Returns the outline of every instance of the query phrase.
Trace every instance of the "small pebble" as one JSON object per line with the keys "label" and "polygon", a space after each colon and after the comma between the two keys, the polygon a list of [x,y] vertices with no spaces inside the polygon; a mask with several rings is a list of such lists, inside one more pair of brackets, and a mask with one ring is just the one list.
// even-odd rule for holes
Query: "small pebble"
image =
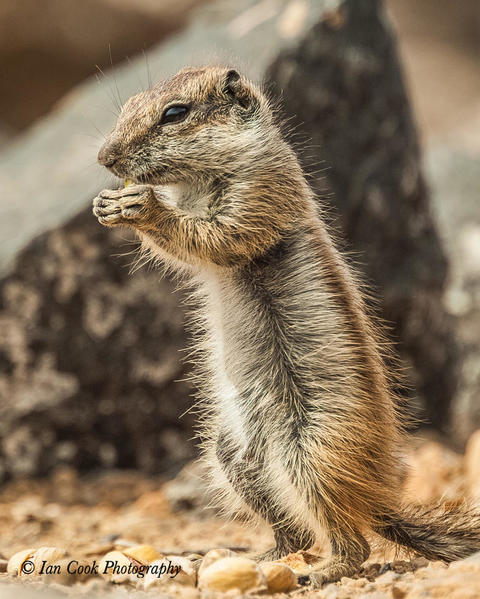
{"label": "small pebble", "polygon": [[396,572],[392,571],[388,571],[381,575],[376,578],[376,583],[379,584],[385,585],[386,584],[391,584],[393,581],[398,579],[400,575]]}
{"label": "small pebble", "polygon": [[150,563],[163,557],[155,548],[149,545],[137,545],[133,547],[128,547],[120,551],[126,556],[133,559],[141,564],[146,565]]}
{"label": "small pebble", "polygon": [[205,589],[215,591],[231,591],[235,590],[241,592],[260,590],[266,588],[266,581],[264,575],[256,563],[252,560],[241,557],[226,557],[216,561],[212,564],[199,572],[198,585],[200,589]]}
{"label": "small pebble", "polygon": [[428,567],[430,561],[423,557],[418,557],[414,559],[413,558],[412,562],[412,566],[416,569]]}
{"label": "small pebble", "polygon": [[201,560],[205,557],[204,556],[198,553],[191,553],[185,556],[189,559],[192,561],[196,561]]}
{"label": "small pebble", "polygon": [[273,563],[268,563],[260,564],[260,568],[264,575],[266,580],[267,588],[268,592],[272,593],[287,592],[294,590],[297,586],[297,577],[291,568],[290,568],[284,564],[272,562]]}
{"label": "small pebble", "polygon": [[391,563],[391,569],[396,572],[402,574],[413,570],[411,562],[409,562],[401,560],[397,560],[392,562]]}
{"label": "small pebble", "polygon": [[[143,582],[143,588],[146,590],[154,586],[174,583],[186,586],[195,587],[197,578],[196,570],[191,561],[184,557],[180,556],[168,556],[162,559],[153,562],[149,565],[149,569],[145,576]],[[163,571],[163,575],[159,573]]]}
{"label": "small pebble", "polygon": [[298,576],[297,581],[298,585],[303,586],[308,586],[310,583],[310,577],[307,575],[300,575],[302,576]]}
{"label": "small pebble", "polygon": [[170,561],[172,566],[177,566],[175,567],[180,568],[177,575],[172,580],[178,584],[181,584],[187,586],[196,586],[197,578],[197,569],[194,565],[192,561],[185,557],[181,556],[168,556],[164,559]]}
{"label": "small pebble", "polygon": [[98,567],[99,574],[105,579],[115,583],[125,582],[130,580],[132,563],[121,551],[113,551],[106,554],[100,561]]}
{"label": "small pebble", "polygon": [[387,562],[380,567],[379,574],[381,575],[385,573],[386,572],[391,570],[391,564],[388,562]]}
{"label": "small pebble", "polygon": [[200,566],[198,571],[199,577],[204,570],[214,563],[214,562],[226,557],[234,557],[236,554],[229,549],[225,548],[221,548],[208,551],[203,558]]}
{"label": "small pebble", "polygon": [[9,560],[7,566],[7,572],[10,574],[14,574],[21,575],[22,569],[23,564],[32,557],[36,549],[30,548],[18,552],[13,555]]}
{"label": "small pebble", "polygon": [[59,560],[65,557],[66,553],[66,549],[55,547],[40,547],[35,552],[27,561],[32,562],[34,566],[34,572],[26,572],[25,568],[26,564],[24,561],[23,568],[24,572],[28,574],[33,573],[38,575],[41,571],[49,575],[54,570],[50,567]]}
{"label": "small pebble", "polygon": [[407,596],[407,592],[401,588],[397,586],[392,586],[391,591],[392,595],[392,599],[403,599]]}

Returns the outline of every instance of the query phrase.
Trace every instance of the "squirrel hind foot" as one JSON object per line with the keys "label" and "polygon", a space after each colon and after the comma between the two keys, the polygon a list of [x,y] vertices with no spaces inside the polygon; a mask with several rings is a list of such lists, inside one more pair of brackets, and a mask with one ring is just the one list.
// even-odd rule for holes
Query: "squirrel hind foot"
{"label": "squirrel hind foot", "polygon": [[343,577],[351,577],[357,572],[361,564],[356,560],[347,561],[339,556],[334,556],[326,559],[317,565],[317,569],[311,573],[309,577],[313,588],[320,588],[327,584],[337,582]]}
{"label": "squirrel hind foot", "polygon": [[251,558],[259,562],[274,561],[282,558],[291,553],[295,553],[301,550],[308,550],[314,544],[316,537],[314,532],[309,530],[300,528],[296,530],[286,529],[278,529],[274,530],[274,536],[276,543],[274,547],[262,553],[256,554]]}
{"label": "squirrel hind foot", "polygon": [[357,573],[362,565],[368,558],[370,554],[370,546],[364,537],[359,532],[353,537],[346,536],[332,539],[332,556],[315,565],[315,570],[310,575],[310,580],[314,588],[319,588],[326,584],[339,581],[343,577],[350,577]]}

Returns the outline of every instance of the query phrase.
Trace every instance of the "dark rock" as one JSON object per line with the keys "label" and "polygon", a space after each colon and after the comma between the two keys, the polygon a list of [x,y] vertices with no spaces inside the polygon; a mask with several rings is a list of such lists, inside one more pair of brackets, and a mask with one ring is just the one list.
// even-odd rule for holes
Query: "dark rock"
{"label": "dark rock", "polygon": [[[88,471],[100,467],[134,468],[148,472],[170,472],[194,454],[191,438],[192,417],[178,418],[191,404],[189,386],[177,381],[185,376],[179,353],[186,343],[181,295],[159,272],[141,268],[130,275],[126,266],[134,258],[117,256],[134,247],[125,243],[126,231],[105,231],[91,215],[90,201],[101,188],[112,184],[94,163],[97,148],[86,137],[86,118],[106,132],[115,118],[105,106],[104,89],[92,82],[76,90],[48,119],[6,148],[0,166],[0,268],[4,274],[0,284],[0,478],[43,474],[61,463]],[[384,315],[394,323],[404,356],[414,364],[414,383],[431,404],[430,416],[442,426],[454,379],[454,351],[447,318],[438,303],[447,266],[429,215],[428,199],[418,167],[418,148],[391,35],[378,13],[376,1],[347,2],[339,12],[340,0],[311,0],[299,4],[278,0],[270,4],[229,0],[214,4],[187,29],[148,55],[153,77],[162,78],[189,62],[211,60],[211,47],[224,48],[218,59],[230,62],[232,54],[251,66],[249,75],[261,81],[270,65],[280,55],[270,75],[284,89],[287,114],[297,114],[318,155],[331,165],[327,180],[337,197],[338,221],[382,294]],[[116,81],[123,99],[138,91],[138,73],[144,70],[143,60],[116,71]],[[194,505],[194,489],[191,480],[181,492]],[[313,176],[314,187],[322,191],[321,177]],[[309,28],[323,16],[321,22],[307,35]]]}
{"label": "dark rock", "polygon": [[[110,108],[108,82],[90,81],[70,94],[53,113],[7,147],[0,164],[0,270],[4,278],[0,282],[0,478],[42,475],[60,463],[87,471],[101,467],[133,468],[147,472],[171,473],[193,455],[192,416],[179,417],[192,405],[190,386],[177,381],[185,376],[180,350],[186,346],[181,293],[173,293],[174,285],[154,270],[141,269],[130,275],[126,266],[135,256],[117,257],[136,246],[126,243],[127,231],[106,231],[91,214],[91,201],[100,189],[117,184],[95,163],[100,140],[93,144],[89,132],[94,126],[106,133],[116,119]],[[211,47],[226,48],[217,59],[229,62],[234,55],[252,64],[251,76],[260,80],[279,50],[296,43],[319,17],[328,0],[309,0],[294,23],[289,16],[290,0],[275,0],[275,10],[254,1],[227,0],[214,3],[199,14],[190,27],[147,55],[152,78],[161,79],[189,63],[211,60]],[[116,70],[110,84],[123,99],[139,91],[140,81],[146,78],[144,57]]]}
{"label": "dark rock", "polygon": [[168,472],[193,456],[193,447],[187,440],[191,435],[192,419],[188,416],[178,418],[191,404],[189,385],[183,382],[173,382],[183,378],[186,369],[181,365],[179,350],[185,347],[184,312],[181,306],[181,293],[174,293],[174,285],[157,271],[142,268],[130,274],[128,266],[134,260],[132,256],[117,256],[134,248],[125,231],[110,231],[98,226],[89,208],[62,228],[40,237],[18,256],[13,273],[0,283],[2,352],[0,422],[0,472],[2,476],[21,475],[42,475],[58,464],[68,464],[84,470],[99,467],[138,468],[146,472]]}
{"label": "dark rock", "polygon": [[312,183],[331,215],[333,226],[340,230],[369,284],[379,298],[381,316],[392,325],[391,335],[409,369],[409,382],[423,400],[429,422],[442,429],[449,423],[449,409],[457,384],[457,350],[451,316],[443,309],[442,300],[447,272],[447,260],[431,215],[429,196],[420,169],[420,158],[416,132],[398,60],[395,41],[378,0],[347,0],[336,10],[327,13],[296,48],[285,52],[276,60],[268,75],[275,91],[281,93],[286,114],[295,117],[292,123],[309,142],[301,152],[306,167],[312,171],[312,153],[317,171],[312,172]]}

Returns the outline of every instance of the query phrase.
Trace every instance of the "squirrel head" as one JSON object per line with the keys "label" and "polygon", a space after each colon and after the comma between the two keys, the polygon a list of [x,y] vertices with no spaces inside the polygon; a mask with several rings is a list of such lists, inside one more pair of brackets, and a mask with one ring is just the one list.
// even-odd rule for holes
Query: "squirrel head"
{"label": "squirrel head", "polygon": [[119,177],[129,178],[140,183],[161,184],[215,179],[240,173],[246,174],[264,153],[269,141],[269,137],[274,129],[272,112],[268,100],[256,86],[233,69],[213,66],[200,68],[185,68],[171,78],[130,98],[123,107],[115,127],[98,153],[98,161]]}

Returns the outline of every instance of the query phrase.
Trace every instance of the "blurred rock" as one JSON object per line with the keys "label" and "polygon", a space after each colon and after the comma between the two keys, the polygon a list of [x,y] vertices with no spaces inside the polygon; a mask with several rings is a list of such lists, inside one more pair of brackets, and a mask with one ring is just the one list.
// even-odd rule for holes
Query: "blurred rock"
{"label": "blurred rock", "polygon": [[[186,376],[178,351],[186,345],[181,293],[172,294],[174,286],[158,272],[140,268],[129,276],[127,265],[135,258],[117,255],[134,248],[126,231],[106,231],[90,213],[90,200],[113,180],[95,164],[97,145],[85,136],[88,119],[104,132],[115,122],[105,97],[105,86],[91,81],[71,93],[48,118],[8,147],[0,165],[0,268],[6,273],[0,283],[0,394],[4,399],[0,405],[0,477],[41,475],[60,463],[86,470],[99,467],[140,469],[147,472],[172,472],[193,455],[190,415],[178,419],[191,404],[188,384],[175,382]],[[186,64],[212,62],[212,48],[217,48],[217,61],[234,62],[259,82],[276,59],[270,76],[284,89],[287,112],[305,121],[307,134],[331,167],[328,177],[341,213],[339,221],[371,278],[382,291],[384,315],[395,323],[405,357],[415,366],[412,381],[430,404],[429,416],[439,426],[444,424],[454,381],[455,347],[450,336],[449,321],[439,303],[446,265],[430,216],[427,197],[419,171],[416,138],[389,28],[379,16],[377,1],[345,2],[340,10],[340,0],[273,0],[266,2],[224,0],[204,8],[190,27],[148,54],[153,79],[162,79]],[[138,75],[146,69],[143,58],[115,71],[115,84],[122,99],[138,91]],[[317,190],[322,190],[319,176],[312,179]]]}
{"label": "blurred rock", "polygon": [[[129,275],[128,265],[135,261],[135,255],[118,256],[136,250],[127,231],[109,231],[99,225],[91,213],[91,200],[104,186],[119,185],[96,164],[97,145],[86,135],[92,124],[105,132],[115,123],[108,97],[108,83],[93,81],[77,88],[56,110],[4,151],[0,165],[0,271],[11,271],[0,282],[0,478],[41,475],[61,463],[85,470],[97,468],[134,468],[148,472],[173,472],[193,456],[192,416],[179,417],[191,406],[190,386],[180,380],[187,374],[179,352],[186,344],[181,293],[172,294],[175,286],[158,271],[142,268]],[[232,54],[251,64],[250,74],[259,81],[279,51],[295,43],[315,21],[330,0],[301,2],[302,10],[291,21],[293,3],[289,0],[276,0],[258,5],[254,0],[242,3],[226,0],[203,10],[189,28],[149,54],[148,61],[152,77],[160,80],[190,62],[212,61],[212,48],[226,48],[218,59],[230,62]],[[145,70],[145,58],[116,70],[113,85],[123,99],[138,91]]]}
{"label": "blurred rock", "polygon": [[450,258],[451,267],[445,299],[445,307],[454,320],[461,347],[462,361],[458,390],[455,398],[452,421],[452,431],[455,439],[459,445],[463,445],[474,431],[480,427],[480,228],[480,209],[479,198],[480,180],[479,155],[467,153],[447,144],[431,148],[426,155],[426,169],[432,188],[433,205],[441,236]]}
{"label": "blurred rock", "polygon": [[432,217],[429,197],[420,168],[420,158],[416,133],[397,55],[395,40],[378,0],[346,0],[339,9],[328,12],[296,49],[282,53],[268,74],[276,90],[280,91],[287,114],[296,117],[289,123],[308,143],[302,153],[304,164],[312,173],[312,184],[328,207],[335,227],[341,230],[357,263],[361,266],[378,299],[382,317],[392,324],[392,334],[406,365],[410,366],[408,380],[424,402],[428,421],[443,429],[449,423],[449,406],[457,386],[457,350],[451,318],[441,303],[447,272],[447,260]]}
{"label": "blurred rock", "polygon": [[180,303],[181,294],[174,294],[174,285],[157,272],[141,269],[130,275],[127,265],[132,262],[132,256],[112,257],[135,247],[126,243],[127,233],[100,228],[88,210],[60,229],[40,237],[17,258],[15,272],[0,282],[1,373],[0,378],[0,477],[42,475],[59,464],[68,464],[84,470],[99,467],[138,468],[147,472],[168,472],[193,456],[193,447],[186,441],[191,435],[191,417],[178,418],[191,404],[188,384],[174,381],[183,377],[185,370],[180,363],[179,352],[185,345],[184,316]]}

